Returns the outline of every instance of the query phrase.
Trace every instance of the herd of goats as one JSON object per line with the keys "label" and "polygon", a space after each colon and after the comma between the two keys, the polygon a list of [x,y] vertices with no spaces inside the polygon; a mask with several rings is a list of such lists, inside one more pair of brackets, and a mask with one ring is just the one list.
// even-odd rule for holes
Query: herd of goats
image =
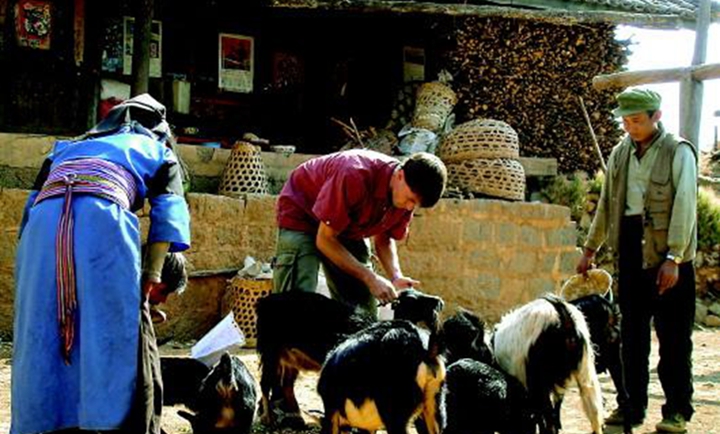
{"label": "herd of goats", "polygon": [[[619,311],[610,292],[603,295],[593,294],[569,302],[553,294],[538,298],[504,315],[490,332],[478,316],[463,309],[441,321],[442,299],[413,289],[402,291],[393,305],[394,320],[382,321],[317,293],[292,292],[269,295],[257,303],[257,351],[260,363],[259,396],[255,380],[239,357],[226,353],[212,369],[191,358],[161,358],[166,405],[182,404],[189,410],[178,413],[190,421],[194,433],[249,433],[257,412],[260,423],[270,427],[306,428],[293,388],[300,371],[320,371],[317,389],[324,405],[321,434],[336,434],[347,429],[366,434],[382,429],[389,434],[406,434],[413,423],[419,434],[558,433],[561,426],[560,410],[566,387],[577,384],[585,413],[595,434],[602,433],[603,403],[597,374],[609,370],[621,403],[625,393],[620,352]],[[628,424],[623,430],[632,432]]]}

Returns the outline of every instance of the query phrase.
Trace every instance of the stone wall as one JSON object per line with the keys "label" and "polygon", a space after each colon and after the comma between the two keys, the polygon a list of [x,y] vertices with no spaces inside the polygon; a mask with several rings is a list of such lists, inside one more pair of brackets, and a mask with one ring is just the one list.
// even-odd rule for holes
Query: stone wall
{"label": "stone wall", "polygon": [[[29,134],[0,133],[0,187],[25,189],[30,188],[45,157],[51,150],[54,143],[59,137]],[[190,192],[217,193],[224,168],[232,150],[180,144],[177,150],[189,169],[191,178]],[[287,178],[289,172],[303,162],[315,156],[308,154],[288,154],[269,152],[262,152],[262,157],[271,193],[277,194]]]}
{"label": "stone wall", "polygon": [[[424,290],[443,296],[451,310],[459,305],[480,312],[487,320],[497,320],[502,313],[545,292],[555,290],[572,271],[577,259],[574,225],[570,220],[568,209],[560,206],[487,200],[442,200],[433,210],[420,210],[413,221],[409,238],[399,244],[401,264],[406,274],[422,281]],[[220,310],[228,269],[241,267],[247,254],[266,261],[273,255],[276,235],[274,220],[275,196],[249,196],[242,199],[233,199],[214,195],[190,193],[188,199],[192,220],[193,246],[186,254],[195,272],[204,271],[211,276],[191,279],[188,289],[182,296],[171,296],[166,307],[170,320],[157,330],[160,340],[172,338],[181,340],[200,337],[220,319]],[[18,229],[27,190],[1,189],[0,198],[0,336],[8,337],[12,331],[13,269]],[[141,212],[140,216],[146,228],[147,212]]]}

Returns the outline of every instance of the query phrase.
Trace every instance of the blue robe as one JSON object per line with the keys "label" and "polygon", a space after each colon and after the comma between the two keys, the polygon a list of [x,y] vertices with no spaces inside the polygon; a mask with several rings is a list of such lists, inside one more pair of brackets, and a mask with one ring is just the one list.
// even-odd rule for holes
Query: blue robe
{"label": "blue robe", "polygon": [[12,370],[12,413],[11,434],[29,434],[77,427],[88,430],[111,430],[120,428],[130,410],[135,394],[138,364],[141,294],[141,235],[138,217],[133,213],[142,207],[144,199],[148,199],[151,207],[148,242],[166,241],[171,243],[170,251],[181,251],[190,247],[189,212],[183,195],[173,193],[169,185],[178,181],[168,169],[178,163],[172,151],[141,128],[126,126],[118,134],[76,142],[62,141],[57,143],[48,159],[53,167],[67,160],[86,157],[99,158],[121,165],[134,177],[137,184],[137,198],[130,211],[108,200],[91,195],[75,194],[73,199],[75,262],[78,306],[75,319],[76,329],[70,365],[64,364],[57,314],[55,243],[58,222],[64,200],[63,196],[49,198],[33,206],[37,191],[33,191],[25,208],[16,260],[16,279],[13,365]]}

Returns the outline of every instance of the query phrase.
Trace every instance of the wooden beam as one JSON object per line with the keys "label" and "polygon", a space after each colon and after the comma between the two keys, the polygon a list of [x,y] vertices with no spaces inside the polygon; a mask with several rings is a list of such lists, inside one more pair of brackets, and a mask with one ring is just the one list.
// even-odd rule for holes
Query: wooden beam
{"label": "wooden beam", "polygon": [[558,172],[558,163],[556,158],[552,158],[519,157],[519,161],[523,167],[526,177],[556,176]]}
{"label": "wooden beam", "polygon": [[[696,145],[699,148],[700,147],[699,138],[701,116],[703,97],[703,81],[696,79],[691,75],[686,77],[681,81],[680,94],[680,135]],[[707,49],[707,39],[709,30],[710,20],[711,0],[701,0],[698,11],[697,28],[695,34],[695,44],[692,65],[695,66],[701,65],[705,62]]]}
{"label": "wooden beam", "polygon": [[585,23],[603,23],[667,29],[692,28],[692,21],[677,15],[660,15],[641,13],[620,12],[603,10],[592,10],[572,11],[557,9],[537,10],[539,9],[468,4],[451,4],[422,2],[378,0],[271,0],[269,7],[285,9],[302,9],[324,11],[344,11],[360,13],[366,13],[423,14],[453,16],[493,17],[517,19],[524,19],[548,22],[558,25],[575,25]]}
{"label": "wooden beam", "polygon": [[704,80],[720,78],[720,64],[708,64],[698,66],[663,69],[620,72],[619,73],[599,75],[592,79],[593,87],[597,90],[602,90],[614,88],[623,88],[645,84],[660,83],[680,81],[684,78],[689,76],[694,80],[700,81]]}

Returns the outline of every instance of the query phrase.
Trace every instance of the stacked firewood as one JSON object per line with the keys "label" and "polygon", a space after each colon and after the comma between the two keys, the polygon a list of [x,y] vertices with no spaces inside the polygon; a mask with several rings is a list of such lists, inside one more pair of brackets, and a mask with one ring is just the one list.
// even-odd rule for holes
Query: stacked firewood
{"label": "stacked firewood", "polygon": [[579,96],[584,99],[596,136],[605,159],[623,133],[610,111],[615,106],[614,91],[597,91],[592,88],[592,79],[595,75],[616,72],[627,62],[627,42],[615,40],[613,26],[604,24],[558,25],[537,21],[497,18],[465,18],[454,22],[455,47],[448,51],[445,61],[454,78],[453,87],[457,93],[459,101],[455,109],[458,122],[479,118],[489,118],[501,120],[513,126],[518,133],[523,156],[557,158],[561,172],[580,170],[592,172],[601,167],[593,149],[592,139],[579,102]]}

